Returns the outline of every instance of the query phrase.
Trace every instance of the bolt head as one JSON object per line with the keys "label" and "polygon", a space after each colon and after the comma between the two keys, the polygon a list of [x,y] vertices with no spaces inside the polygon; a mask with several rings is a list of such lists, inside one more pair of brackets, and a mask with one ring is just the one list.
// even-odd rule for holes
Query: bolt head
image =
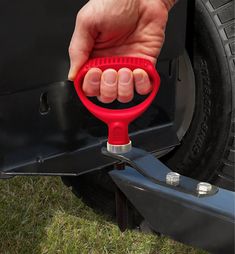
{"label": "bolt head", "polygon": [[197,190],[198,194],[203,194],[201,195],[205,194],[208,194],[212,189],[212,185],[209,183],[205,182],[201,182],[197,184]]}
{"label": "bolt head", "polygon": [[180,174],[175,172],[169,172],[166,176],[166,183],[173,186],[178,186],[180,181]]}

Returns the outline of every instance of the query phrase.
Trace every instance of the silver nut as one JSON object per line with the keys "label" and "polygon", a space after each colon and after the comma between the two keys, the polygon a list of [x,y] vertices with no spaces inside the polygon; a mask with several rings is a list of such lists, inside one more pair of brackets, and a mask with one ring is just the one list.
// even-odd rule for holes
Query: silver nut
{"label": "silver nut", "polygon": [[170,185],[177,186],[179,185],[180,179],[180,174],[175,172],[169,172],[166,176],[166,183]]}
{"label": "silver nut", "polygon": [[201,182],[197,184],[197,190],[198,194],[203,194],[201,195],[205,194],[208,194],[212,189],[212,185],[209,183],[205,182]]}

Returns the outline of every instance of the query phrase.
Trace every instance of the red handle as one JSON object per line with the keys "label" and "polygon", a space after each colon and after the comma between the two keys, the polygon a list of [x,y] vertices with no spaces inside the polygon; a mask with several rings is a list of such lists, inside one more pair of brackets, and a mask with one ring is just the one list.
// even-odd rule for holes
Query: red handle
{"label": "red handle", "polygon": [[[74,82],[75,88],[80,99],[84,105],[91,113],[104,122],[108,125],[109,130],[108,139],[108,143],[114,145],[125,145],[130,142],[128,134],[128,126],[130,122],[131,122],[139,116],[149,107],[156,95],[158,91],[160,83],[160,79],[158,74],[153,65],[150,61],[141,58],[127,57],[106,57],[104,58],[97,58],[89,60],[82,68],[77,75]],[[145,70],[148,74],[152,83],[152,90],[148,97],[144,101],[137,105],[130,108],[125,109],[121,109],[114,110],[101,107],[93,103],[87,98],[82,89],[82,82],[84,77],[90,68],[94,68],[92,67],[97,67],[103,71],[109,68],[113,68],[117,71],[122,68],[126,67],[132,70],[139,68]]]}

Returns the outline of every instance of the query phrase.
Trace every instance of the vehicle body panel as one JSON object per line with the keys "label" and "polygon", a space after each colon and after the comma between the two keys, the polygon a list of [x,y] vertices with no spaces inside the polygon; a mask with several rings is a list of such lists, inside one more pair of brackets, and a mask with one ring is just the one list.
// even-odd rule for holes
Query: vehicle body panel
{"label": "vehicle body panel", "polygon": [[[25,0],[20,2],[16,1],[0,1],[0,27],[1,33],[0,58],[0,171],[11,171],[31,165],[31,169],[36,162],[54,156],[60,157],[60,155],[73,152],[79,149],[85,149],[104,142],[106,138],[106,126],[88,113],[81,104],[75,93],[71,84],[66,80],[69,67],[68,47],[74,27],[77,12],[87,1],[31,1]],[[187,1],[181,1],[172,9],[166,33],[166,40],[157,67],[161,77],[161,88],[153,104],[145,114],[130,126],[130,133],[136,133],[136,139],[138,144],[138,135],[143,132],[150,133],[152,128],[161,128],[174,126],[175,98],[175,84],[178,77],[178,57],[183,53],[185,45]],[[155,136],[155,141],[144,147],[148,150],[153,151],[158,150],[158,145],[153,145],[159,137]],[[173,146],[177,144],[176,135],[172,135],[171,145],[167,140],[165,147]],[[81,155],[80,165],[84,165],[88,158]],[[140,96],[134,102],[141,101]],[[164,145],[160,148],[164,150]]]}

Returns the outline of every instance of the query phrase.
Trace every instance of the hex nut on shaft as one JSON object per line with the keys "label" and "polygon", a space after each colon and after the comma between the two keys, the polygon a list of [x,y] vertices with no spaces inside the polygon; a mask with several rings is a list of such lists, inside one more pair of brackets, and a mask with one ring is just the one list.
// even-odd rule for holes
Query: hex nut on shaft
{"label": "hex nut on shaft", "polygon": [[209,193],[212,189],[212,185],[209,183],[205,182],[201,182],[197,184],[197,190],[198,194],[204,195]]}
{"label": "hex nut on shaft", "polygon": [[180,174],[175,172],[169,172],[166,176],[166,183],[173,186],[178,186],[180,181]]}

